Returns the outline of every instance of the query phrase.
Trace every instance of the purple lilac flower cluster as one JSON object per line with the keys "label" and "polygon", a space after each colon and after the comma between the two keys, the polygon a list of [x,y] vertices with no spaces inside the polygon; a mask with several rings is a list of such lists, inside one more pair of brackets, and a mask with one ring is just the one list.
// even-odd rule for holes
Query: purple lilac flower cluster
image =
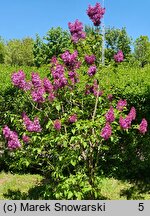
{"label": "purple lilac flower cluster", "polygon": [[110,93],[107,97],[110,102],[112,102],[113,98],[113,95],[111,94]]}
{"label": "purple lilac flower cluster", "polygon": [[32,120],[31,122],[30,118],[25,114],[27,113],[23,113],[22,116],[23,122],[27,131],[32,132],[41,132],[42,129],[41,128],[38,117],[35,117],[33,122]]}
{"label": "purple lilac flower cluster", "polygon": [[117,107],[116,107],[119,111],[123,111],[124,107],[128,106],[127,105],[127,101],[125,100],[120,99],[117,104]]}
{"label": "purple lilac flower cluster", "polygon": [[43,85],[46,93],[47,92],[49,94],[48,97],[49,101],[51,101],[52,102],[55,98],[54,87],[48,78],[44,78],[43,81]]}
{"label": "purple lilac flower cluster", "polygon": [[11,149],[16,149],[21,147],[21,144],[18,138],[18,136],[16,132],[10,130],[10,129],[6,124],[3,129],[3,134],[5,138],[8,142],[7,145],[8,143],[8,148]]}
{"label": "purple lilac flower cluster", "polygon": [[69,51],[65,51],[61,56],[61,57],[64,62],[66,66],[70,68],[71,67],[72,68],[73,67],[74,68],[77,62],[77,58],[78,54],[77,50],[75,50],[74,53],[71,54]]}
{"label": "purple lilac flower cluster", "polygon": [[84,39],[86,37],[86,33],[84,32],[83,31],[83,25],[78,19],[73,23],[69,22],[68,25],[71,35],[72,40],[75,44],[76,43],[80,40],[78,39]]}
{"label": "purple lilac flower cluster", "polygon": [[129,110],[131,111],[129,112],[128,116],[132,122],[133,119],[134,121],[136,117],[136,111],[135,107],[133,107]]}
{"label": "purple lilac flower cluster", "polygon": [[75,114],[71,115],[69,118],[69,122],[71,123],[75,123],[77,120],[77,115]]}
{"label": "purple lilac flower cluster", "polygon": [[34,88],[32,88],[31,94],[33,101],[38,102],[36,103],[41,103],[45,102],[45,94],[46,92],[44,87],[43,84],[42,80],[40,78],[39,74],[34,72],[32,72],[32,79],[31,77],[32,83]]}
{"label": "purple lilac flower cluster", "polygon": [[19,72],[14,72],[11,77],[12,81],[12,82],[14,85],[15,86],[16,86],[21,89],[25,91],[30,90],[32,86],[31,82],[26,82],[25,79],[25,73],[21,70],[17,71]]}
{"label": "purple lilac flower cluster", "polygon": [[61,128],[61,121],[58,119],[57,118],[54,122],[54,126],[55,130],[59,131]]}
{"label": "purple lilac flower cluster", "polygon": [[57,62],[53,64],[52,63],[52,67],[51,69],[52,75],[54,79],[54,90],[56,90],[60,88],[62,88],[67,85],[68,81],[67,83],[67,79],[66,79],[64,74],[65,70],[63,65],[57,63]]}
{"label": "purple lilac flower cluster", "polygon": [[128,116],[125,118],[124,118],[121,116],[120,115],[119,121],[120,127],[123,129],[129,129],[131,126],[131,120]]}
{"label": "purple lilac flower cluster", "polygon": [[122,62],[124,60],[124,56],[122,51],[120,49],[117,54],[114,55],[114,58],[115,62]]}
{"label": "purple lilac flower cluster", "polygon": [[121,128],[124,129],[129,129],[131,126],[132,120],[135,120],[136,116],[136,109],[133,107],[132,107],[128,115],[124,118],[121,116],[120,115],[119,123]]}
{"label": "purple lilac flower cluster", "polygon": [[[54,90],[54,88],[52,84],[48,78],[43,78],[45,79],[41,80],[39,74],[34,72],[32,72],[31,79],[31,83],[30,81],[28,82],[25,81],[25,74],[23,71],[19,71],[17,72],[12,74],[12,81],[14,85],[24,90],[24,91],[29,90],[30,90],[31,95],[34,102],[41,103],[45,102],[46,97],[46,93],[48,93],[48,99],[51,101],[53,101],[55,97]],[[57,77],[57,74],[56,75]]]}
{"label": "purple lilac flower cluster", "polygon": [[97,70],[96,66],[94,65],[95,66],[90,66],[90,68],[88,70],[88,75],[90,76],[94,76]]}
{"label": "purple lilac flower cluster", "polygon": [[32,83],[35,89],[36,88],[40,88],[42,85],[42,80],[40,78],[39,74],[34,72],[32,72],[31,79]]}
{"label": "purple lilac flower cluster", "polygon": [[85,95],[86,94],[87,95],[91,93],[92,93],[95,95],[93,96],[97,96],[98,93],[98,96],[102,96],[103,92],[102,90],[98,90],[98,87],[97,80],[94,80],[94,82],[92,86],[87,84],[86,87]]}
{"label": "purple lilac flower cluster", "polygon": [[101,137],[104,138],[105,140],[109,139],[112,133],[112,130],[109,122],[106,122],[106,123],[103,129],[102,128]]}
{"label": "purple lilac flower cluster", "polygon": [[115,109],[111,106],[107,113],[105,115],[106,122],[112,123],[115,119],[114,110]]}
{"label": "purple lilac flower cluster", "polygon": [[141,134],[145,134],[147,131],[148,124],[146,119],[144,118],[143,118],[140,124],[138,129]]}
{"label": "purple lilac flower cluster", "polygon": [[38,102],[36,103],[41,103],[45,102],[45,96],[44,98],[45,90],[42,86],[40,87],[39,87],[35,89],[32,90],[31,94],[33,101]]}
{"label": "purple lilac flower cluster", "polygon": [[87,10],[87,14],[92,21],[94,25],[95,26],[99,26],[101,24],[101,20],[103,17],[105,13],[105,8],[102,8],[100,4],[101,3],[96,3],[96,5],[92,7],[90,4]]}
{"label": "purple lilac flower cluster", "polygon": [[73,85],[78,82],[79,82],[79,77],[78,79],[79,75],[74,71],[69,71],[71,72],[68,72],[69,79],[70,79]]}
{"label": "purple lilac flower cluster", "polygon": [[95,56],[96,55],[86,55],[85,58],[86,63],[90,65],[94,64],[96,59]]}
{"label": "purple lilac flower cluster", "polygon": [[30,141],[30,137],[26,135],[24,135],[23,134],[22,139],[24,143],[28,143]]}

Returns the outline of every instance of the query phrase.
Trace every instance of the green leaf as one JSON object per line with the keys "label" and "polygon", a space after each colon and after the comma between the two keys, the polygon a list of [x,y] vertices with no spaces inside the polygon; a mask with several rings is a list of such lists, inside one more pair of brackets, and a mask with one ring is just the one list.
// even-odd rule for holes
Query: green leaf
{"label": "green leaf", "polygon": [[61,109],[61,105],[59,104],[58,105],[57,103],[56,108],[59,112]]}
{"label": "green leaf", "polygon": [[77,129],[73,129],[71,130],[73,135],[74,133],[75,135],[76,130]]}
{"label": "green leaf", "polygon": [[71,199],[73,196],[73,194],[70,190],[68,194],[68,199]]}
{"label": "green leaf", "polygon": [[110,138],[112,142],[114,141],[114,137],[112,135]]}
{"label": "green leaf", "polygon": [[87,147],[87,143],[85,142],[82,143],[84,147],[85,149]]}
{"label": "green leaf", "polygon": [[71,163],[74,167],[76,165],[76,161],[75,160],[71,160]]}
{"label": "green leaf", "polygon": [[61,156],[59,156],[59,161],[62,161],[63,157]]}
{"label": "green leaf", "polygon": [[48,122],[46,126],[46,128],[47,130],[50,126],[52,122],[51,120],[49,121]]}

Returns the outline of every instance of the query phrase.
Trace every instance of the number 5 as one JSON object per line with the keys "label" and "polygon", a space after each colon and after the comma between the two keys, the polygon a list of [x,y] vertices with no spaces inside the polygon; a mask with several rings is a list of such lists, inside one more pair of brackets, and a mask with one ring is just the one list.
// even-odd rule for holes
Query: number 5
{"label": "number 5", "polygon": [[139,211],[143,211],[144,209],[144,203],[139,203],[139,208],[138,209]]}

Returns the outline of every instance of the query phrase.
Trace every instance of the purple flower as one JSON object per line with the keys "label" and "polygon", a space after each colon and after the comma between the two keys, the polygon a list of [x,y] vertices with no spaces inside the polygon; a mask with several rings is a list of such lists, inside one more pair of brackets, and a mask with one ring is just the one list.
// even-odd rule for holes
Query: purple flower
{"label": "purple flower", "polygon": [[76,122],[77,120],[77,115],[75,114],[71,115],[69,118],[69,122],[72,123]]}
{"label": "purple flower", "polygon": [[94,55],[89,55],[91,56],[87,55],[86,54],[85,59],[86,63],[90,65],[92,65],[95,61],[96,59]]}
{"label": "purple flower", "polygon": [[58,90],[56,89],[62,88],[67,85],[68,81],[67,80],[63,75],[60,79],[54,79],[54,90]]}
{"label": "purple flower", "polygon": [[96,4],[93,8],[90,4],[87,10],[87,14],[92,21],[95,26],[99,26],[101,22],[101,18],[102,20],[104,13],[105,15],[105,8],[102,8],[100,4],[98,3],[96,3]]}
{"label": "purple flower", "polygon": [[32,90],[31,94],[33,101],[38,102],[36,103],[41,103],[45,102],[44,93],[45,95],[45,88],[43,87],[39,87],[37,88],[33,90]]}
{"label": "purple flower", "polygon": [[90,66],[89,70],[88,71],[88,75],[91,76],[95,75],[96,71],[97,70],[95,64],[94,66]]}
{"label": "purple flower", "polygon": [[73,85],[79,81],[78,76],[78,74],[74,71],[70,71],[68,74],[69,77]]}
{"label": "purple flower", "polygon": [[112,133],[111,127],[109,123],[107,122],[104,128],[102,129],[101,136],[102,137],[106,140],[109,139]]}
{"label": "purple flower", "polygon": [[53,65],[59,64],[58,63],[58,61],[56,56],[53,56],[51,59],[50,63]]}
{"label": "purple flower", "polygon": [[48,96],[48,100],[51,102],[53,102],[55,98],[55,94],[52,92],[50,92]]}
{"label": "purple flower", "polygon": [[28,135],[24,135],[23,134],[22,139],[24,143],[28,143],[30,141],[30,137],[26,136]]}
{"label": "purple flower", "polygon": [[122,51],[120,49],[117,54],[114,55],[114,58],[115,62],[122,62],[124,60],[124,56]]}
{"label": "purple flower", "polygon": [[63,65],[60,64],[56,64],[58,65],[54,65],[56,66],[52,68],[52,75],[54,79],[58,79],[64,76],[64,69]]}
{"label": "purple flower", "polygon": [[72,55],[69,51],[65,51],[61,56],[61,57],[64,62],[66,66],[74,66],[76,64],[77,60],[78,53],[76,49]]}
{"label": "purple flower", "polygon": [[75,71],[70,71],[68,74],[69,78],[72,79],[70,78],[75,78],[77,74],[76,73]]}
{"label": "purple flower", "polygon": [[136,116],[136,109],[133,107],[132,107],[128,115],[128,117],[132,120],[130,121],[135,120]]}
{"label": "purple flower", "polygon": [[54,128],[59,131],[61,128],[61,124],[60,120],[56,119],[54,122]]}
{"label": "purple flower", "polygon": [[42,86],[42,80],[40,78],[38,73],[32,72],[31,78],[32,82],[32,83],[36,89],[37,88],[38,88]]}
{"label": "purple flower", "polygon": [[71,37],[73,42],[76,43],[82,38],[83,39],[85,38],[86,34],[87,33],[83,32],[83,25],[78,19],[73,23],[69,22],[68,25],[70,32],[72,37]]}
{"label": "purple flower", "polygon": [[28,116],[24,113],[22,115],[24,126],[25,124],[26,130],[28,130],[30,132],[41,132],[42,129],[41,128],[38,117],[35,117],[33,122],[30,120]]}
{"label": "purple flower", "polygon": [[112,102],[113,98],[113,95],[111,94],[110,93],[107,97],[110,102]]}
{"label": "purple flower", "polygon": [[91,87],[91,86],[87,84],[86,87],[85,94],[87,95],[91,93],[90,89]]}
{"label": "purple flower", "polygon": [[98,87],[97,80],[94,80],[94,83],[90,90],[94,95],[95,96],[99,95],[98,96],[100,97],[103,93],[103,91],[101,90],[98,91]]}
{"label": "purple flower", "polygon": [[131,120],[129,116],[126,116],[126,118],[124,118],[121,116],[120,115],[119,123],[121,128],[124,129],[129,129],[131,126]]}
{"label": "purple flower", "polygon": [[5,140],[6,138],[8,142],[7,145],[8,143],[8,148],[11,149],[16,149],[21,147],[20,141],[19,141],[17,133],[13,131],[12,132],[6,124],[3,129],[3,134],[5,138]]}
{"label": "purple flower", "polygon": [[93,96],[98,96],[96,95],[101,96],[103,93],[103,91],[99,90],[101,91],[98,91],[98,87],[97,80],[94,80],[94,84],[92,86],[87,84],[86,87],[85,95],[86,94],[94,93],[93,94],[95,95]]}
{"label": "purple flower", "polygon": [[32,86],[32,82],[30,81],[27,82],[26,81],[23,87],[23,90],[26,91],[31,90]]}
{"label": "purple flower", "polygon": [[143,118],[140,124],[138,129],[141,134],[145,134],[147,131],[148,124],[146,119],[144,118]]}
{"label": "purple flower", "polygon": [[11,136],[10,135],[11,131],[7,125],[5,125],[3,129],[2,129],[4,137],[7,139]]}
{"label": "purple flower", "polygon": [[111,106],[107,113],[106,112],[105,117],[106,121],[110,123],[114,121],[115,120],[114,111],[113,107]]}
{"label": "purple flower", "polygon": [[24,72],[20,70],[20,71],[13,73],[11,77],[12,81],[15,86],[19,87],[23,80],[24,82],[25,80],[25,73]]}
{"label": "purple flower", "polygon": [[11,149],[16,149],[21,147],[20,141],[17,139],[10,139],[12,140],[8,140],[8,148]]}
{"label": "purple flower", "polygon": [[13,73],[11,77],[12,81],[14,85],[15,86],[16,86],[21,89],[25,91],[30,90],[32,86],[31,82],[26,82],[25,79],[25,74],[21,69],[20,71]]}
{"label": "purple flower", "polygon": [[53,86],[49,79],[48,78],[44,78],[43,81],[43,85],[45,89],[46,92],[51,93],[53,90]]}
{"label": "purple flower", "polygon": [[117,104],[117,107],[116,108],[120,111],[122,111],[124,108],[125,107],[127,106],[127,101],[125,100],[120,99]]}
{"label": "purple flower", "polygon": [[33,130],[31,131],[36,132],[41,132],[42,129],[41,128],[38,117],[35,117],[33,123]]}

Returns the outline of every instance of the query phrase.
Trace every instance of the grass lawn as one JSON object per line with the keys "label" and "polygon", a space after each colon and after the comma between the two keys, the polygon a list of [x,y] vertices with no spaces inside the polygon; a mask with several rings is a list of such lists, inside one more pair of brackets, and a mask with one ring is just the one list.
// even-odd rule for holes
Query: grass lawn
{"label": "grass lawn", "polygon": [[[44,193],[44,189],[47,183],[46,184],[47,180],[44,184],[43,178],[39,175],[32,175],[30,174],[22,175],[7,173],[7,174],[3,172],[1,173],[0,174],[0,199],[3,200],[10,199],[12,200],[17,199],[15,200],[24,199],[41,199],[42,201],[42,194]],[[109,200],[125,200],[129,199],[130,200],[135,199],[140,200],[138,199],[145,200],[150,200],[150,185],[135,184],[114,179],[115,178],[103,178],[102,180],[101,189],[102,197],[106,197]]]}

